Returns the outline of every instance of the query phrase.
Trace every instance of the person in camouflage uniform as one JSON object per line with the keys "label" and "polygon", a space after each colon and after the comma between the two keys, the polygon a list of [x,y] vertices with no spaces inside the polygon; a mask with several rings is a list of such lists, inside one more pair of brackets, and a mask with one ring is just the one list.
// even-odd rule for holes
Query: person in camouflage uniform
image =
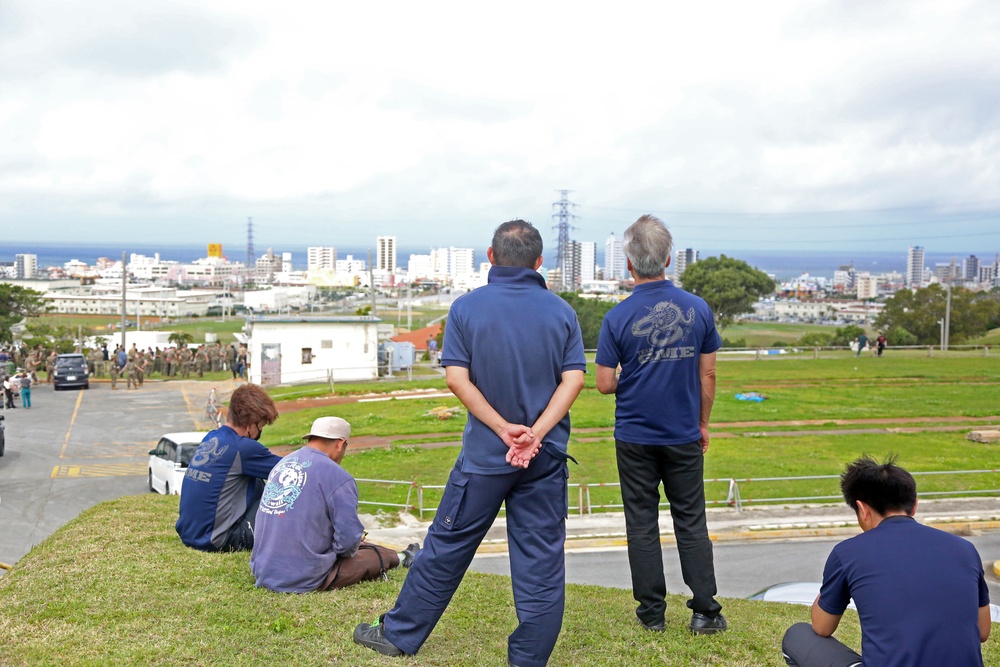
{"label": "person in camouflage uniform", "polygon": [[127,389],[138,389],[138,373],[136,363],[133,359],[129,359],[126,364],[123,370],[127,383]]}
{"label": "person in camouflage uniform", "polygon": [[58,357],[57,351],[54,348],[46,358],[45,363],[45,368],[47,376],[46,378],[46,382],[52,382],[56,361]]}

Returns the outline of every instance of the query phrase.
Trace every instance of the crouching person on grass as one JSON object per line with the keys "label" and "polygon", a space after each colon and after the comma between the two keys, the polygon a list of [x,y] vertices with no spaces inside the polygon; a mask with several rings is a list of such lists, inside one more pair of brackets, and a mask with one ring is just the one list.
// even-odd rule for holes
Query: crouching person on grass
{"label": "crouching person on grass", "polygon": [[358,494],[356,482],[340,465],[348,445],[351,427],[347,421],[337,417],[322,417],[314,421],[305,446],[281,459],[271,472],[257,511],[254,544],[249,564],[257,585],[274,591],[300,593],[341,588],[383,576],[389,570],[400,566],[409,567],[419,549],[418,544],[411,544],[401,555],[388,548],[364,542],[364,531],[358,515]]}
{"label": "crouching person on grass", "polygon": [[[959,537],[918,523],[913,519],[917,502],[916,484],[912,475],[895,464],[892,458],[882,464],[867,456],[850,463],[841,477],[841,488],[847,504],[854,509],[863,533],[836,545],[827,560],[821,590],[812,606],[811,623],[794,624],[785,634],[781,650],[788,665],[800,667],[850,667],[873,664],[881,667],[984,666],[980,644],[988,639],[990,632],[989,596],[981,558],[973,544]],[[862,632],[862,656],[832,637],[851,598],[856,603]]]}

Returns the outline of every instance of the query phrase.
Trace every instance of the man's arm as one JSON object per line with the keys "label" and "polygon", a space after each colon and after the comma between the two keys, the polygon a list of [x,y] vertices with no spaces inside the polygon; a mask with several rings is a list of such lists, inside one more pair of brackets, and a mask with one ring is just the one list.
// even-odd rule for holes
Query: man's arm
{"label": "man's arm", "polygon": [[990,607],[988,604],[979,608],[978,623],[980,631],[980,638],[982,644],[987,641],[990,635],[991,627],[991,618]]}
{"label": "man's arm", "polygon": [[818,635],[824,637],[831,637],[837,628],[841,619],[842,615],[834,615],[827,612],[820,607],[819,602],[819,596],[816,597],[811,609],[811,618],[813,631]]}
{"label": "man's arm", "polygon": [[699,358],[699,368],[701,400],[700,406],[699,425],[701,433],[701,444],[704,453],[708,449],[710,437],[708,431],[714,401],[716,386],[716,352],[701,354]]}
{"label": "man's arm", "polygon": [[618,384],[617,369],[597,364],[595,376],[597,389],[602,394],[612,394],[616,392]]}
{"label": "man's arm", "polygon": [[452,365],[446,367],[446,381],[449,388],[471,414],[488,426],[498,435],[508,447],[515,445],[515,438],[524,441],[531,439],[521,437],[530,433],[530,429],[524,425],[510,423],[499,414],[488,402],[483,394],[472,382],[467,368]]}
{"label": "man's arm", "polygon": [[529,440],[522,438],[518,439],[508,451],[507,460],[513,465],[520,467],[526,467],[542,446],[542,441],[547,434],[567,413],[584,386],[584,370],[569,370],[562,373],[561,380],[543,412],[531,427],[530,431],[533,437]]}

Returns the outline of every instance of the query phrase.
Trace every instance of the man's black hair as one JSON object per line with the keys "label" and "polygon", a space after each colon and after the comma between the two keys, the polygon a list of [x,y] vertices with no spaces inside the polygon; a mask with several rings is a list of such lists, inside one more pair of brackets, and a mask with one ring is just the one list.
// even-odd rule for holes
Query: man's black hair
{"label": "man's black hair", "polygon": [[912,475],[904,469],[896,465],[896,455],[890,455],[882,464],[870,456],[866,455],[848,464],[841,477],[841,489],[847,505],[857,511],[857,501],[862,501],[883,517],[895,513],[903,512],[908,515],[913,515],[917,497],[916,483]]}
{"label": "man's black hair", "polygon": [[534,269],[535,263],[542,253],[543,242],[539,232],[531,223],[523,220],[518,219],[503,223],[496,228],[492,241],[494,263],[499,266],[505,266],[524,267]]}

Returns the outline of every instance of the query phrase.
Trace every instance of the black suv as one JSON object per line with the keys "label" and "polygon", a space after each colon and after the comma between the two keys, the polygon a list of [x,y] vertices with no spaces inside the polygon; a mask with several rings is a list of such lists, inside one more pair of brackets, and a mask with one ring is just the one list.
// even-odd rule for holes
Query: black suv
{"label": "black suv", "polygon": [[52,377],[53,387],[57,391],[65,387],[82,387],[89,390],[89,374],[86,360],[84,354],[73,353],[58,355]]}

